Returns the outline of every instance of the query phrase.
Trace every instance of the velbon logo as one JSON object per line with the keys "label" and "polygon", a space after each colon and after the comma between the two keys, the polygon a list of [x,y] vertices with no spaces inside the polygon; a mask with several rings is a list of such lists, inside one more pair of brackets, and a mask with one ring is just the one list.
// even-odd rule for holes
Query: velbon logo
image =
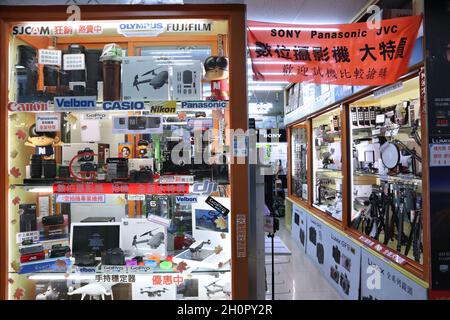
{"label": "velbon logo", "polygon": [[78,97],[55,97],[54,100],[55,107],[58,109],[95,109],[96,107],[96,97],[94,96],[88,96],[86,97],[80,96]]}
{"label": "velbon logo", "polygon": [[197,203],[197,197],[193,196],[177,196],[176,199],[176,203]]}

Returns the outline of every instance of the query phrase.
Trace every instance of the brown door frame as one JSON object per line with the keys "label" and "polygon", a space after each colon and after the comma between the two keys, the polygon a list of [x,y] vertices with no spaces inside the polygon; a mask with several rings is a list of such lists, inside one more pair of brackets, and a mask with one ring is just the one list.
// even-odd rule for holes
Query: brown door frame
{"label": "brown door frame", "polygon": [[[100,6],[94,5],[80,6],[82,20],[115,20],[138,19],[224,19],[228,20],[229,36],[228,48],[230,63],[230,129],[242,129],[246,131],[248,127],[248,121],[246,65],[246,5],[237,4],[209,5],[172,5],[168,6],[160,5],[151,6],[139,5],[110,5]],[[66,12],[66,6],[2,6],[0,13],[0,46],[1,50],[0,65],[0,103],[1,107],[0,126],[0,142],[8,144],[8,113],[6,108],[8,97],[8,73],[9,22],[46,21],[66,21],[68,16]],[[244,216],[247,222],[249,209],[248,194],[248,164],[232,164],[230,169],[231,175],[231,236],[232,248],[231,253],[232,299],[248,299],[248,247],[243,257],[238,257],[237,250],[237,236],[236,215]],[[8,155],[4,152],[0,159],[0,192],[2,199],[0,209],[0,299],[8,299],[8,268],[9,242],[8,229],[9,225],[8,214]]]}

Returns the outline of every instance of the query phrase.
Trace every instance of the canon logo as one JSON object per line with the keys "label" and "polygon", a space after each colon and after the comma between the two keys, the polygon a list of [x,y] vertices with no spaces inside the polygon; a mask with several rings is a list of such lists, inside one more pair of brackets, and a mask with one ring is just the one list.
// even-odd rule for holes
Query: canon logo
{"label": "canon logo", "polygon": [[7,106],[8,110],[11,111],[48,111],[49,104],[46,102],[25,103],[10,102],[9,102]]}

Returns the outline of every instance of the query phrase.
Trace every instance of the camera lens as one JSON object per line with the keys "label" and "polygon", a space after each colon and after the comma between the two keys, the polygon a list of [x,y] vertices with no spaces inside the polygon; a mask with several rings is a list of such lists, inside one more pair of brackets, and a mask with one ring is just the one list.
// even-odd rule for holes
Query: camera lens
{"label": "camera lens", "polygon": [[47,178],[55,178],[56,176],[56,160],[52,159],[48,160],[44,160],[43,163],[43,167],[44,177]]}
{"label": "camera lens", "polygon": [[41,178],[42,174],[42,161],[41,156],[37,155],[32,155],[31,160],[30,166],[31,168],[30,172],[31,178]]}

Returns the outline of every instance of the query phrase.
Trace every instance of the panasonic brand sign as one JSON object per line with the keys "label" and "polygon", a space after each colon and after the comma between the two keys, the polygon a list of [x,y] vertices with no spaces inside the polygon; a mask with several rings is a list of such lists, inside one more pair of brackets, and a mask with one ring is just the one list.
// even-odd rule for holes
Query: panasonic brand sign
{"label": "panasonic brand sign", "polygon": [[103,102],[103,109],[106,110],[144,110],[146,104],[142,101],[105,101],[107,102]]}
{"label": "panasonic brand sign", "polygon": [[183,101],[181,104],[181,108],[184,109],[213,109],[226,108],[228,105],[228,101],[193,101],[191,102],[187,101]]}
{"label": "panasonic brand sign", "polygon": [[94,96],[79,96],[77,97],[55,97],[54,99],[54,103],[56,108],[62,110],[84,110],[95,109],[96,107],[96,97]]}

